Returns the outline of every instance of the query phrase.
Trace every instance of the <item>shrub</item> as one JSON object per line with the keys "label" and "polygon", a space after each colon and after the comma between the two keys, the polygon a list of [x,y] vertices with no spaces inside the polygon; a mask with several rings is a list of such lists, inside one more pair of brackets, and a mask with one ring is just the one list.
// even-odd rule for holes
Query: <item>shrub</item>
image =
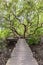
{"label": "shrub", "polygon": [[36,36],[36,37],[32,35],[29,39],[28,37],[27,43],[28,41],[28,44],[38,44],[40,42],[40,38]]}
{"label": "shrub", "polygon": [[0,51],[1,53],[3,49],[4,50],[6,48],[6,44],[3,39],[0,39]]}
{"label": "shrub", "polygon": [[6,46],[6,38],[10,35],[10,31],[8,30],[1,30],[0,33],[0,50],[3,50]]}
{"label": "shrub", "polygon": [[34,45],[40,43],[41,38],[40,40],[40,34],[35,34],[37,33],[30,35],[27,40],[28,45],[29,44],[33,44]]}

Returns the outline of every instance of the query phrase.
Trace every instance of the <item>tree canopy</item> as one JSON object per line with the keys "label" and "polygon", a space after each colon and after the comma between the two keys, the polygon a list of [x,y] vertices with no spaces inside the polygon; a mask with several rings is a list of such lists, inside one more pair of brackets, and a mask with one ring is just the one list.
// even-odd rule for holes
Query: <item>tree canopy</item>
{"label": "tree canopy", "polygon": [[[0,34],[1,38],[3,35],[4,33],[7,38],[12,32],[12,34],[13,36],[16,37],[14,36],[18,37],[22,36],[23,37],[28,37],[29,35],[38,34],[38,35],[43,34],[43,0],[0,0]],[[2,33],[2,36],[1,35]]]}

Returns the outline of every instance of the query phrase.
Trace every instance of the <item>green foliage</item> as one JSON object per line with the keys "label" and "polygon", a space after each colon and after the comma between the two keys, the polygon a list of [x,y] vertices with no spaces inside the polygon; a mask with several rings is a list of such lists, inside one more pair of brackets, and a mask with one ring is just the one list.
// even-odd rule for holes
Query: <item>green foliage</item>
{"label": "green foliage", "polygon": [[[40,36],[41,37],[42,34],[43,36],[43,32],[42,28],[38,29],[37,29],[35,33],[36,34],[32,34],[28,36],[28,38],[27,42],[29,45],[34,44],[32,45],[39,44],[41,40]],[[41,33],[41,31],[42,31],[42,32]]]}
{"label": "green foliage", "polygon": [[31,44],[29,45],[33,44],[34,45],[40,43],[40,39],[39,36],[31,35],[33,36],[29,37],[28,41],[27,39],[28,44]]}
{"label": "green foliage", "polygon": [[8,29],[3,29],[5,30],[1,30],[0,33],[0,51],[4,50],[5,49],[7,44],[6,44],[5,40],[6,42],[6,38],[10,36],[10,32],[12,32]]}
{"label": "green foliage", "polygon": [[9,37],[10,33],[10,30],[6,29],[8,30],[5,29],[5,30],[0,31],[0,39],[7,39],[5,38]]}
{"label": "green foliage", "polygon": [[[3,28],[0,32],[0,38],[5,38],[9,37],[10,33],[13,33],[14,36],[22,36],[20,35],[24,36],[25,33],[25,37],[28,37],[30,35],[29,39],[30,37],[29,42],[31,44],[36,44],[40,41],[39,40],[41,33],[43,36],[43,31],[42,33],[43,29],[39,29],[42,28],[43,28],[43,0],[7,0],[9,1],[5,0],[0,0],[0,20],[1,24],[0,22],[0,27],[4,28],[4,31]],[[39,34],[39,32],[40,32],[40,33]],[[32,34],[32,35],[31,36],[31,34]]]}

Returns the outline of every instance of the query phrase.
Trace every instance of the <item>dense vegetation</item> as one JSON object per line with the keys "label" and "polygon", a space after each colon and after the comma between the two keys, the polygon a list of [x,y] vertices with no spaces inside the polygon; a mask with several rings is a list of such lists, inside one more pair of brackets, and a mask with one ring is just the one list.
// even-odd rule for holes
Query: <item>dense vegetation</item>
{"label": "dense vegetation", "polygon": [[18,37],[24,37],[25,39],[25,37],[29,39],[29,41],[27,41],[31,44],[35,44],[36,43],[37,44],[40,40],[40,38],[43,34],[43,0],[0,0],[0,39],[5,39],[9,37],[9,36]]}

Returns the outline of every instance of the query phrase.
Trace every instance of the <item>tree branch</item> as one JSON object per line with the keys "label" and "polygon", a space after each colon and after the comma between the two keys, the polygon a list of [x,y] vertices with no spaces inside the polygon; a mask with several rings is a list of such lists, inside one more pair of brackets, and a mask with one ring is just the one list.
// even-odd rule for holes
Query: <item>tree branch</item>
{"label": "tree branch", "polygon": [[15,18],[20,22],[22,21],[13,13],[15,12],[12,12],[12,13],[14,17]]}
{"label": "tree branch", "polygon": [[9,19],[5,17],[2,18],[6,18],[4,19],[10,22],[10,27],[8,27],[12,30],[13,34],[14,32],[18,35],[20,36],[20,35],[14,27],[13,23],[10,19],[10,15],[9,14]]}

